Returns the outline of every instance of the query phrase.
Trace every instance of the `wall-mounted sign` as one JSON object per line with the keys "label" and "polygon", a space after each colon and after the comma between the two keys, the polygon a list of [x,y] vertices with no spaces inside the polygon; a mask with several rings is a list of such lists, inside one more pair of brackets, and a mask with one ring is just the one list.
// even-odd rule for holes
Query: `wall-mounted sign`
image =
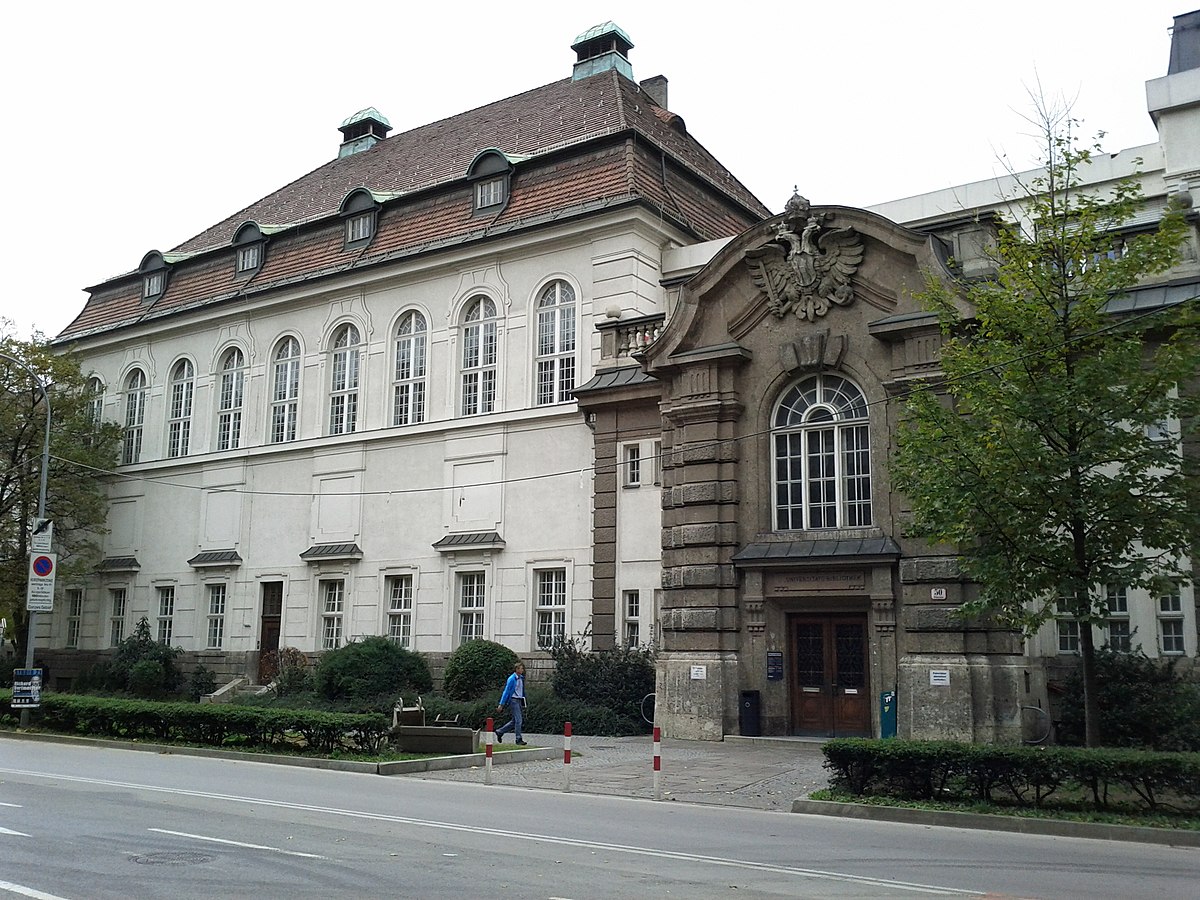
{"label": "wall-mounted sign", "polygon": [[930,670],[930,686],[950,686],[950,670]]}
{"label": "wall-mounted sign", "polygon": [[707,674],[707,667],[704,665],[692,665],[690,668],[690,678],[693,680],[706,680]]}
{"label": "wall-mounted sign", "polygon": [[945,601],[947,598],[947,588],[930,588],[930,599],[936,601]]}
{"label": "wall-mounted sign", "polygon": [[768,681],[775,681],[782,680],[784,676],[784,670],[783,655],[782,651],[767,651],[766,658],[766,676]]}

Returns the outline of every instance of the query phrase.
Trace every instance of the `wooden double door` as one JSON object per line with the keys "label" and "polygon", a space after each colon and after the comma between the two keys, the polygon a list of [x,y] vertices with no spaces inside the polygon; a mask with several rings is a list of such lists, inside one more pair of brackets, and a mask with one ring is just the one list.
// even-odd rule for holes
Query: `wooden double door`
{"label": "wooden double door", "polygon": [[805,615],[791,617],[789,624],[791,643],[791,699],[793,732],[798,734],[832,736],[869,736],[871,732],[871,713],[868,664],[869,654],[867,620],[865,615]]}

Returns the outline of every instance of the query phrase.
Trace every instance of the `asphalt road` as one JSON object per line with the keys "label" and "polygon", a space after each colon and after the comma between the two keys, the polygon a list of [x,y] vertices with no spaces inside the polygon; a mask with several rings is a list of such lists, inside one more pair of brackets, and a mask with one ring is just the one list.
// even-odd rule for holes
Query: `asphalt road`
{"label": "asphalt road", "polygon": [[45,898],[179,898],[438,897],[621,898],[970,896],[1071,897],[1196,897],[1200,875],[1200,850],[846,820],[724,807],[302,769],[255,763],[0,739],[0,894]]}

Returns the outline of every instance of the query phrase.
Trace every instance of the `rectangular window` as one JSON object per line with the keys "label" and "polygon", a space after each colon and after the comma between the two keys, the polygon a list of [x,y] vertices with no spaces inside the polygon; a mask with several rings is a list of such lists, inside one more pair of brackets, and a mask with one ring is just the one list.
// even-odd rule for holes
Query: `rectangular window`
{"label": "rectangular window", "polygon": [[144,277],[143,288],[143,298],[148,299],[159,296],[163,291],[165,282],[165,275],[162,271],[152,273]]}
{"label": "rectangular window", "polygon": [[125,588],[110,588],[109,593],[111,609],[110,616],[110,646],[115,647],[119,645],[124,638],[124,626],[126,611],[127,592]]}
{"label": "rectangular window", "polygon": [[1108,646],[1113,652],[1127,653],[1132,651],[1130,623],[1128,619],[1110,619],[1107,624],[1108,638]]}
{"label": "rectangular window", "polygon": [[346,220],[346,243],[351,244],[367,240],[371,237],[373,229],[374,212],[361,213]]}
{"label": "rectangular window", "polygon": [[401,575],[389,576],[386,581],[388,597],[388,615],[387,638],[403,647],[410,648],[412,643],[413,585],[413,575]]}
{"label": "rectangular window", "polygon": [[340,579],[321,581],[322,613],[322,640],[321,645],[323,650],[331,650],[341,646],[343,629],[343,617],[345,593],[345,581]]}
{"label": "rectangular window", "polygon": [[537,571],[537,625],[536,630],[539,649],[547,649],[566,640],[566,569],[552,569]]}
{"label": "rectangular window", "polygon": [[845,522],[850,527],[870,525],[872,521],[871,508],[870,449],[868,426],[864,425],[841,430],[842,447],[843,485],[845,501]]}
{"label": "rectangular window", "polygon": [[209,584],[208,589],[207,647],[207,649],[222,649],[225,629],[225,620],[227,589],[225,583]]}
{"label": "rectangular window", "polygon": [[641,485],[641,449],[639,444],[627,444],[624,449],[624,484],[628,487],[635,487]]}
{"label": "rectangular window", "polygon": [[83,589],[67,589],[66,593],[67,621],[66,648],[78,648],[80,639],[83,599]]}
{"label": "rectangular window", "polygon": [[1175,614],[1182,615],[1181,594],[1178,585],[1175,585],[1167,592],[1158,596],[1157,600],[1159,612],[1165,615]]}
{"label": "rectangular window", "polygon": [[476,186],[476,207],[480,209],[500,205],[504,199],[504,177],[479,182]]}
{"label": "rectangular window", "polygon": [[460,643],[484,637],[485,581],[485,572],[472,572],[458,574],[459,635]]}
{"label": "rectangular window", "polygon": [[254,244],[242,247],[237,252],[237,273],[243,273],[250,272],[258,268],[261,260],[261,244]]}
{"label": "rectangular window", "polygon": [[640,591],[636,590],[623,591],[624,642],[627,647],[636,647],[640,642]]}
{"label": "rectangular window", "polygon": [[1057,624],[1058,644],[1058,653],[1063,654],[1074,654],[1079,652],[1079,622],[1074,620],[1059,620]]}
{"label": "rectangular window", "polygon": [[1124,585],[1116,584],[1108,584],[1105,588],[1106,604],[1110,615],[1128,615],[1128,608],[1127,589]]}
{"label": "rectangular window", "polygon": [[1163,654],[1177,655],[1185,653],[1184,624],[1182,619],[1159,619],[1162,647]]}
{"label": "rectangular window", "polygon": [[217,450],[237,449],[240,444],[240,433],[244,386],[244,372],[239,369],[222,373],[220,391]]}
{"label": "rectangular window", "polygon": [[175,603],[175,588],[171,586],[157,588],[158,602],[158,642],[163,644],[170,645],[173,637],[173,619]]}

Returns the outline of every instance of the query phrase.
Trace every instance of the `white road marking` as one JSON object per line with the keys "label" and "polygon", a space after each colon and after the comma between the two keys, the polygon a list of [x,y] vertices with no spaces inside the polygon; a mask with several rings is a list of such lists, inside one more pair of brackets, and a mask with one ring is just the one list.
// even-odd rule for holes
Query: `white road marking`
{"label": "white road marking", "polygon": [[30,835],[17,831],[11,830],[6,828],[0,827],[0,834],[5,834],[9,835],[29,837]]}
{"label": "white road marking", "polygon": [[0,891],[5,891],[27,897],[34,898],[34,900],[66,900],[64,898],[32,888],[17,884],[4,881],[0,881]]}
{"label": "white road marking", "polygon": [[0,773],[190,797],[318,813],[335,816],[499,837],[509,841],[520,840],[721,866],[761,871],[812,879],[837,881],[868,887],[885,888],[948,896],[984,896],[983,892],[775,864],[575,839],[532,833],[520,833],[499,829],[330,807],[219,793],[16,769],[0,768]]}
{"label": "white road marking", "polygon": [[20,804],[16,804],[4,802],[0,802],[0,806],[8,807],[13,808],[23,808]]}
{"label": "white road marking", "polygon": [[327,859],[323,856],[295,851],[290,851],[279,848],[214,837],[155,828],[149,828],[148,831],[164,834],[240,847],[244,848],[269,851],[286,855],[315,859]]}

